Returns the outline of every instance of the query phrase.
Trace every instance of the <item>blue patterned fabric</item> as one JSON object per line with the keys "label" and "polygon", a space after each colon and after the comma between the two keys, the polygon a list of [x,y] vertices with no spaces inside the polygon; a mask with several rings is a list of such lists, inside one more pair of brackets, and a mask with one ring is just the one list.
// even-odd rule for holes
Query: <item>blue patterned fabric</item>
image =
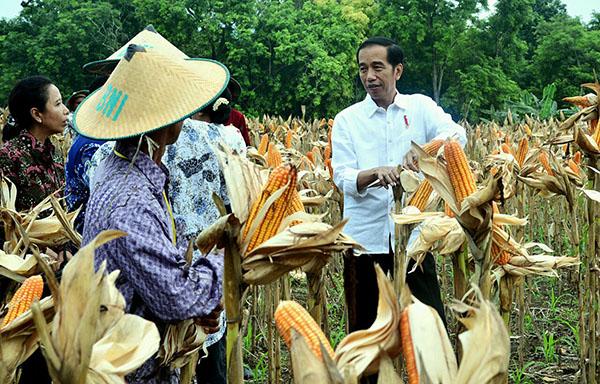
{"label": "blue patterned fabric", "polygon": [[[111,153],[99,166],[92,184],[83,234],[83,244],[87,244],[103,230],[116,229],[128,232],[127,236],[109,242],[96,250],[95,259],[96,269],[106,260],[108,273],[118,268],[121,272],[116,284],[127,303],[127,312],[136,314],[156,323],[161,334],[168,322],[177,322],[185,319],[207,315],[216,307],[222,295],[223,256],[211,254],[197,258],[190,267],[183,258],[188,244],[185,236],[180,235],[182,228],[177,226],[177,246],[173,245],[173,226],[162,191],[167,189],[168,171],[164,165],[158,166],[146,153],[138,152],[133,165],[128,172],[130,161]],[[137,371],[125,377],[128,383],[178,383],[178,373],[165,367],[158,367],[156,359],[150,358]],[[129,159],[133,158],[135,147],[118,142],[115,149]]]}
{"label": "blue patterned fabric", "polygon": [[65,193],[67,206],[69,211],[75,210],[81,206],[82,208],[75,221],[75,228],[80,234],[83,230],[83,224],[87,202],[89,198],[89,189],[90,185],[87,172],[91,160],[94,154],[97,150],[105,141],[90,139],[77,134],[69,150],[65,169],[66,175],[66,182]]}

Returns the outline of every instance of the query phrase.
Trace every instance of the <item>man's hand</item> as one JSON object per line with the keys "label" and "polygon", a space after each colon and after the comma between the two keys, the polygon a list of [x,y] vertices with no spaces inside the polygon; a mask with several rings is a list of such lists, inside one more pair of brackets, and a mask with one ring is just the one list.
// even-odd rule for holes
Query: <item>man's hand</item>
{"label": "man's hand", "polygon": [[212,334],[217,332],[220,330],[219,321],[220,315],[223,310],[223,305],[220,301],[215,308],[211,313],[207,315],[202,317],[198,317],[194,318],[194,323],[198,325],[203,326],[204,332],[207,334]]}
{"label": "man's hand", "polygon": [[58,254],[51,249],[47,247],[44,253],[49,257],[51,263],[49,263],[52,270],[56,273],[61,269],[62,264],[65,260],[65,257],[67,262],[71,259],[73,255],[68,251],[61,250]]}
{"label": "man's hand", "polygon": [[379,180],[383,187],[387,188],[390,186],[394,186],[400,182],[400,174],[398,171],[397,167],[391,166],[382,166],[373,169],[376,176],[376,180]]}
{"label": "man's hand", "polygon": [[419,172],[419,166],[418,168],[417,158],[411,149],[410,151],[408,151],[404,157],[403,162],[403,168],[417,172]]}

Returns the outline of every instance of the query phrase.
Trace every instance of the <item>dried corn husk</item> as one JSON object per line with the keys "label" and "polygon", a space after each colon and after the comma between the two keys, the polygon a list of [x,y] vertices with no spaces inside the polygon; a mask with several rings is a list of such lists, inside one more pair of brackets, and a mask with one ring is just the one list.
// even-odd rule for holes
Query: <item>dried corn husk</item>
{"label": "dried corn husk", "polygon": [[206,354],[206,348],[204,345],[207,335],[203,330],[202,326],[195,324],[193,319],[189,319],[176,324],[169,324],[164,333],[158,356],[161,365],[168,365],[171,370],[178,369],[182,367],[188,363],[201,348]]}
{"label": "dried corn husk", "polygon": [[477,287],[472,287],[478,303],[471,305],[460,302],[454,302],[453,309],[458,312],[469,313],[468,317],[459,319],[468,330],[459,335],[463,350],[462,360],[454,382],[462,384],[477,384],[481,383],[498,384],[504,383],[508,375],[508,370],[510,355],[510,340],[508,332],[501,317],[492,303],[484,299],[482,293]]}
{"label": "dried corn husk", "polygon": [[291,327],[291,347],[290,351],[293,369],[294,382],[300,384],[344,384],[344,380],[336,368],[335,364],[327,352],[323,348],[321,343],[323,360],[322,362],[311,350],[303,336],[295,329]]}
{"label": "dried corn husk", "polygon": [[379,300],[376,320],[369,329],[356,331],[345,337],[336,348],[335,359],[338,370],[344,374],[348,367],[352,367],[357,378],[363,375],[369,375],[378,372],[381,355],[381,350],[385,351],[390,357],[395,358],[401,353],[401,342],[399,330],[400,314],[399,305],[395,295],[392,283],[388,280],[380,267],[375,266],[379,291]]}
{"label": "dried corn husk", "polygon": [[[39,336],[33,320],[32,310],[29,310],[18,317],[0,331],[0,383],[11,383],[15,378],[17,367],[23,363],[38,347]],[[50,323],[54,315],[54,301],[50,295],[39,302],[40,307],[44,318]]]}
{"label": "dried corn husk", "polygon": [[[311,261],[315,263],[314,258],[320,261],[311,270],[322,267],[331,256],[333,252],[340,252],[351,249],[364,249],[351,238],[340,232],[349,220],[345,219],[333,227],[327,224],[318,222],[301,223],[292,227],[288,227],[250,252],[243,261],[242,266],[244,271],[243,278],[247,284],[267,284],[274,281],[284,273],[303,266]],[[291,214],[290,218],[295,217]]]}
{"label": "dried corn husk", "polygon": [[[114,285],[119,272],[115,271],[108,275],[104,274],[105,263],[94,274],[94,249],[110,240],[126,235],[120,231],[105,231],[84,247],[70,260],[63,270],[63,277],[58,290],[53,290],[57,309],[52,326],[52,336],[48,332],[46,322],[41,316],[39,304],[33,302],[32,310],[37,329],[40,333],[40,338],[50,375],[56,383],[123,383],[124,375],[134,370],[157,351],[160,338],[156,326],[152,323],[132,315],[124,316],[125,301]],[[100,349],[94,355],[93,351],[96,346]],[[52,273],[46,266],[45,273]]]}

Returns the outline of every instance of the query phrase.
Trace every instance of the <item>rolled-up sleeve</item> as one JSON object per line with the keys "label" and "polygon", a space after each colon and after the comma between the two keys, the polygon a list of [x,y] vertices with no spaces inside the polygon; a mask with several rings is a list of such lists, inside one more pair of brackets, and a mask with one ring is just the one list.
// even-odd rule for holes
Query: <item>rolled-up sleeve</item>
{"label": "rolled-up sleeve", "polygon": [[[157,204],[146,207],[139,206],[134,219],[128,214],[131,210],[123,210],[123,214],[129,215],[127,220],[118,220],[119,212],[115,212],[113,223],[115,229],[121,229],[129,234],[105,245],[114,248],[108,252],[120,252],[112,255],[121,271],[122,277],[127,280],[153,314],[163,321],[172,322],[207,315],[216,307],[222,295],[223,256],[211,254],[196,259],[195,264],[188,265],[183,257],[185,249],[175,247],[170,237],[170,232],[165,223],[157,214],[164,215],[164,211]],[[119,222],[127,223],[120,228]]]}
{"label": "rolled-up sleeve", "polygon": [[365,197],[368,192],[366,188],[362,191],[357,190],[357,178],[361,170],[358,169],[358,163],[356,153],[348,131],[348,124],[346,124],[344,117],[337,115],[333,123],[331,142],[332,140],[332,164],[334,176],[334,181],[336,185],[346,195],[354,197]]}

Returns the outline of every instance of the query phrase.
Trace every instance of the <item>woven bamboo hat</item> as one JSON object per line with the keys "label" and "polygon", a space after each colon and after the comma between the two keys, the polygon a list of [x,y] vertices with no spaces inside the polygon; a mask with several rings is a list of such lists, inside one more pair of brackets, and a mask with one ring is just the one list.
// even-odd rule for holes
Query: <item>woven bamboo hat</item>
{"label": "woven bamboo hat", "polygon": [[147,50],[156,50],[167,56],[184,59],[189,57],[181,51],[156,31],[152,25],[148,25],[145,29],[140,32],[127,43],[104,60],[95,61],[88,63],[83,66],[84,70],[91,73],[109,75],[115,68],[126,52],[128,47],[132,44],[143,46]]}
{"label": "woven bamboo hat", "polygon": [[225,89],[229,81],[229,71],[223,64],[209,59],[184,59],[167,56],[153,49],[148,50],[138,45],[130,45],[125,54],[104,85],[86,98],[78,107],[74,116],[74,128],[82,135],[89,138],[105,140],[116,140],[136,136],[163,128],[182,120],[201,110],[215,100]]}

